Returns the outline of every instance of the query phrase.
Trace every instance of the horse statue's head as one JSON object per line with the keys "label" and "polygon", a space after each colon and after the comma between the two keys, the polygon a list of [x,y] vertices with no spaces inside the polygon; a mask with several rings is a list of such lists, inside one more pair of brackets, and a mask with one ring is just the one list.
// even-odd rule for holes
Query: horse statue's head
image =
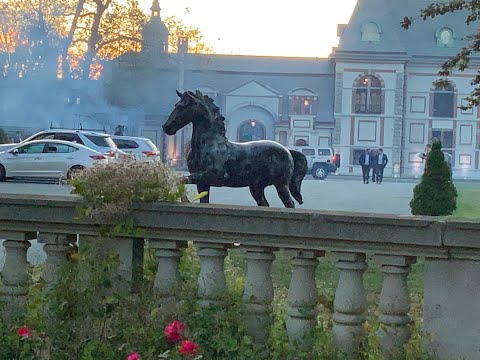
{"label": "horse statue's head", "polygon": [[212,128],[212,125],[219,125],[219,128],[223,134],[225,134],[224,123],[223,124],[224,118],[220,115],[218,107],[215,106],[212,99],[197,90],[195,93],[191,91],[186,91],[183,94],[177,91],[177,94],[180,99],[175,105],[176,106],[163,126],[163,129],[166,134],[171,135],[175,134],[176,132],[190,123],[197,125],[202,125],[206,129]]}

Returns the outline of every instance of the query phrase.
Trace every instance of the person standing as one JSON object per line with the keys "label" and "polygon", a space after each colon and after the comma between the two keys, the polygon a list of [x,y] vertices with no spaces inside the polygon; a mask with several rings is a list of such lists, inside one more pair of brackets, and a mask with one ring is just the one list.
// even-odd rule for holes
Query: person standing
{"label": "person standing", "polygon": [[368,184],[369,182],[369,176],[371,165],[370,153],[370,149],[366,149],[364,153],[359,157],[359,162],[362,168],[363,180],[364,184]]}
{"label": "person standing", "polygon": [[377,167],[378,157],[378,153],[376,150],[372,149],[370,153],[370,160],[372,171],[372,182],[376,182],[377,176]]}
{"label": "person standing", "polygon": [[383,175],[384,169],[388,162],[388,158],[386,154],[383,153],[383,149],[379,149],[376,161],[377,175],[377,176],[376,180],[377,184],[381,184],[383,179]]}

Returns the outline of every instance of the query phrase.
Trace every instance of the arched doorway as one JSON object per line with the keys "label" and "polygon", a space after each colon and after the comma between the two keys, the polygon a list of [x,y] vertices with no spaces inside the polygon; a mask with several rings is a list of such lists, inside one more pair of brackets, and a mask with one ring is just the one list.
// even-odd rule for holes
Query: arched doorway
{"label": "arched doorway", "polygon": [[257,121],[252,119],[242,123],[239,129],[239,142],[244,142],[260,140],[265,140],[265,128],[263,124]]}

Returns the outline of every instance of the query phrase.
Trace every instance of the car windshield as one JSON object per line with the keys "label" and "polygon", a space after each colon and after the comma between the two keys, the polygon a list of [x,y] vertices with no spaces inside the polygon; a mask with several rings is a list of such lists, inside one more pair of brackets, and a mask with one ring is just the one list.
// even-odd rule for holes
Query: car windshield
{"label": "car windshield", "polygon": [[147,139],[146,143],[151,150],[154,151],[158,151],[158,149],[154,143],[152,141],[148,140]]}
{"label": "car windshield", "polygon": [[96,145],[100,147],[104,147],[112,149],[116,149],[116,146],[114,142],[109,136],[93,135],[85,135],[87,139],[91,141]]}

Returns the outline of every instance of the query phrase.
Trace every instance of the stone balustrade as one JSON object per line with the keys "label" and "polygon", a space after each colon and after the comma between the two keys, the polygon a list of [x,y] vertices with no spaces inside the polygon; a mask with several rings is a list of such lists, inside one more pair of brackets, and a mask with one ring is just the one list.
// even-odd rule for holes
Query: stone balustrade
{"label": "stone balustrade", "polygon": [[[317,322],[318,291],[316,285],[317,260],[328,252],[333,256],[339,276],[334,302],[333,333],[338,349],[354,356],[363,341],[367,306],[363,275],[371,260],[378,264],[383,275],[383,285],[378,306],[380,329],[378,333],[380,346],[385,358],[398,355],[409,338],[410,304],[407,276],[417,257],[425,258],[423,331],[433,340],[425,343],[426,349],[435,352],[439,359],[462,358],[469,360],[477,360],[480,349],[480,238],[480,223],[442,218],[378,215],[358,213],[310,211],[300,210],[192,204],[155,203],[132,208],[132,215],[137,226],[143,229],[158,261],[158,268],[154,284],[161,301],[175,301],[173,290],[180,280],[179,263],[182,248],[191,240],[197,246],[201,269],[198,280],[198,302],[202,307],[220,303],[225,290],[224,262],[229,248],[235,245],[244,248],[247,267],[244,294],[247,328],[255,341],[262,343],[267,340],[272,320],[271,306],[274,292],[271,271],[275,250],[284,249],[291,259],[292,275],[287,298],[288,306],[285,322],[290,341],[306,351],[311,347],[311,333]],[[100,248],[120,252],[120,273],[134,290],[138,289],[142,259],[143,238],[124,237],[99,241],[99,224],[75,218],[79,200],[71,197],[54,197],[2,195],[0,199],[0,238],[4,240],[5,263],[2,272],[1,298],[12,306],[12,311],[21,311],[27,290],[27,251],[33,238],[43,243],[47,255],[45,277],[47,282],[55,281],[59,266],[66,260],[71,244],[78,240]]]}

